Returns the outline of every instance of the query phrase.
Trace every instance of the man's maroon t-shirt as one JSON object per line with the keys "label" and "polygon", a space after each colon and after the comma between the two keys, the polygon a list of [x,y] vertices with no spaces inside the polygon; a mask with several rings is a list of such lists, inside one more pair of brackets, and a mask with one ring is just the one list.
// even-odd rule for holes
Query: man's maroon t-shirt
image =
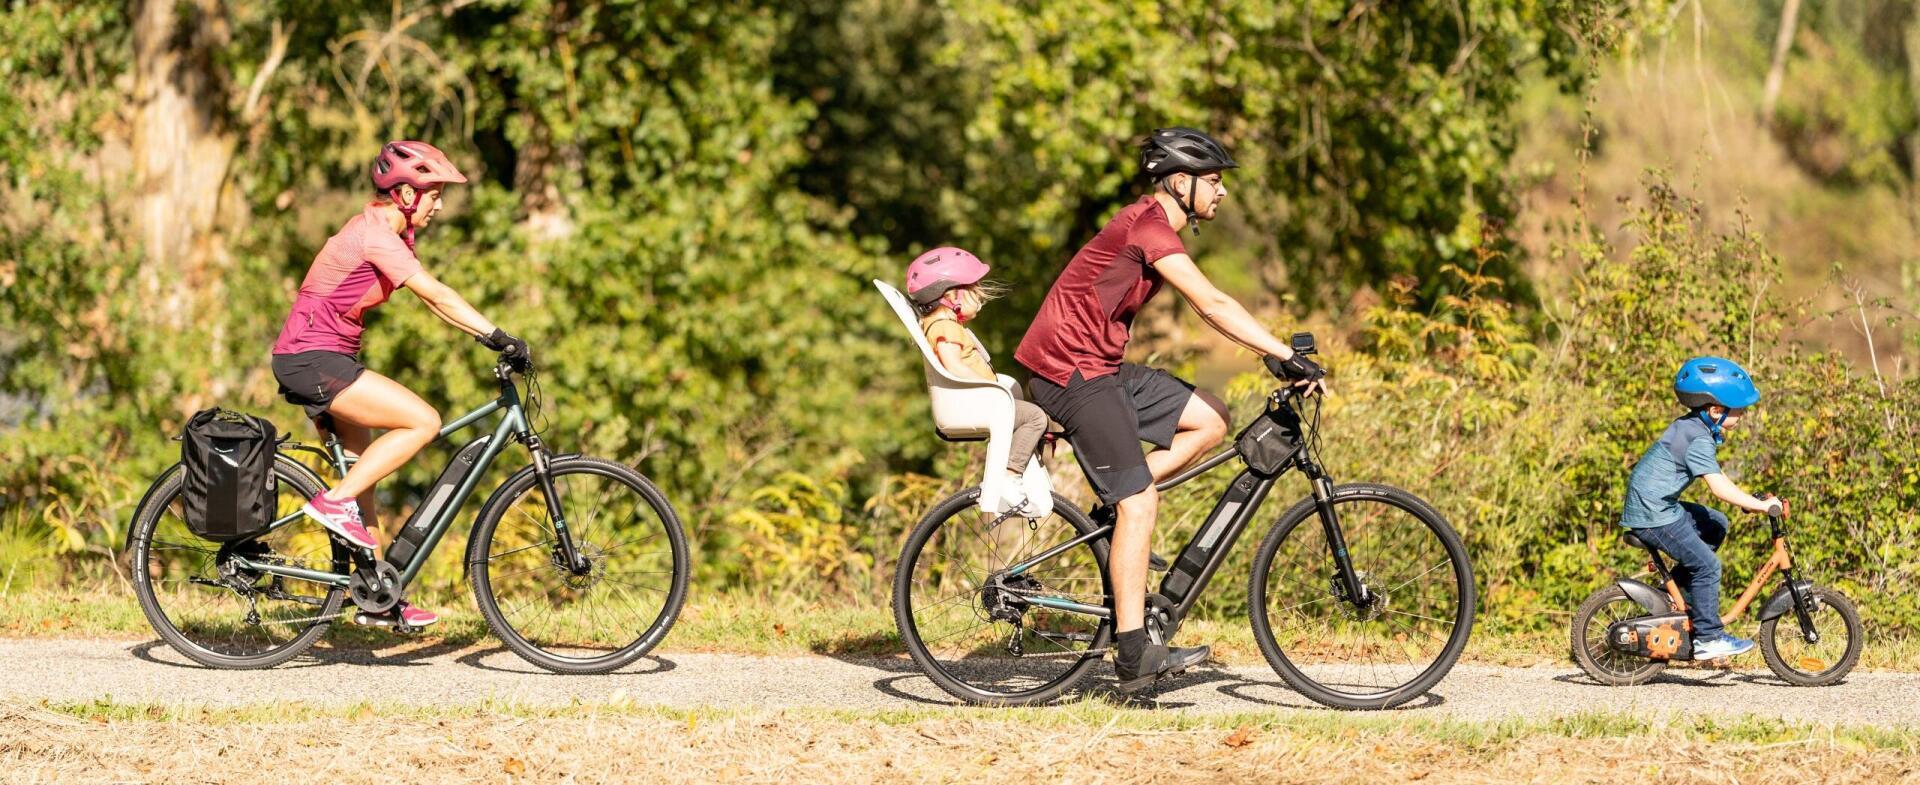
{"label": "man's maroon t-shirt", "polygon": [[1163,258],[1185,251],[1177,234],[1168,223],[1162,206],[1150,195],[1123,209],[1088,243],[1078,251],[1053,284],[1033,322],[1015,351],[1015,359],[1036,375],[1065,387],[1077,369],[1085,380],[1115,373],[1122,362],[1134,315],[1161,287],[1163,279],[1153,265]]}

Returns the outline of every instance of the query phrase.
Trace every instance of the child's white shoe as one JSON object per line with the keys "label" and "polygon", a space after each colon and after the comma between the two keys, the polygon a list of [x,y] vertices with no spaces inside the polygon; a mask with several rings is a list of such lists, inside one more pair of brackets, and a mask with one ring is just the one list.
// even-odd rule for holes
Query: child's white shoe
{"label": "child's white shoe", "polygon": [[1018,478],[1008,477],[1002,481],[1000,510],[1001,514],[1023,514],[1028,512],[1028,495],[1025,490],[1024,485]]}

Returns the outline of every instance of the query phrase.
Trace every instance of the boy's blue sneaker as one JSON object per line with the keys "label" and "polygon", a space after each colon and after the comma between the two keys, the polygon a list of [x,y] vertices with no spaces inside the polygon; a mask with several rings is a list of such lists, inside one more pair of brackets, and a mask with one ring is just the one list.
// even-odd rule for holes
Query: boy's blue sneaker
{"label": "boy's blue sneaker", "polygon": [[1724,634],[1710,639],[1696,639],[1693,644],[1693,660],[1700,661],[1718,659],[1740,655],[1752,650],[1755,645],[1754,641]]}

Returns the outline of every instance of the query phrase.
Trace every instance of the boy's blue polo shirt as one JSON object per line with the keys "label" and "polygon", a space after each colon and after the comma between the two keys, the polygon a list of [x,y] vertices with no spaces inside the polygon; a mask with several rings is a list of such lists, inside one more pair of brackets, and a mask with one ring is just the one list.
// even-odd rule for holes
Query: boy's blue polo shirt
{"label": "boy's blue polo shirt", "polygon": [[1674,421],[1658,441],[1648,448],[1636,464],[1629,478],[1625,504],[1620,522],[1623,526],[1640,529],[1660,527],[1679,522],[1685,515],[1677,498],[1693,480],[1702,476],[1721,472],[1715,443],[1708,425],[1696,415],[1691,413]]}

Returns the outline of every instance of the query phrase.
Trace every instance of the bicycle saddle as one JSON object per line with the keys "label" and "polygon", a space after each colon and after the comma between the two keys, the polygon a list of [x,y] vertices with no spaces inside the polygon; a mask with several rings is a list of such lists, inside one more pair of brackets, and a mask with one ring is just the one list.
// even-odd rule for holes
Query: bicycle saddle
{"label": "bicycle saddle", "polygon": [[1631,531],[1626,531],[1621,536],[1622,541],[1627,545],[1651,551],[1656,549]]}

